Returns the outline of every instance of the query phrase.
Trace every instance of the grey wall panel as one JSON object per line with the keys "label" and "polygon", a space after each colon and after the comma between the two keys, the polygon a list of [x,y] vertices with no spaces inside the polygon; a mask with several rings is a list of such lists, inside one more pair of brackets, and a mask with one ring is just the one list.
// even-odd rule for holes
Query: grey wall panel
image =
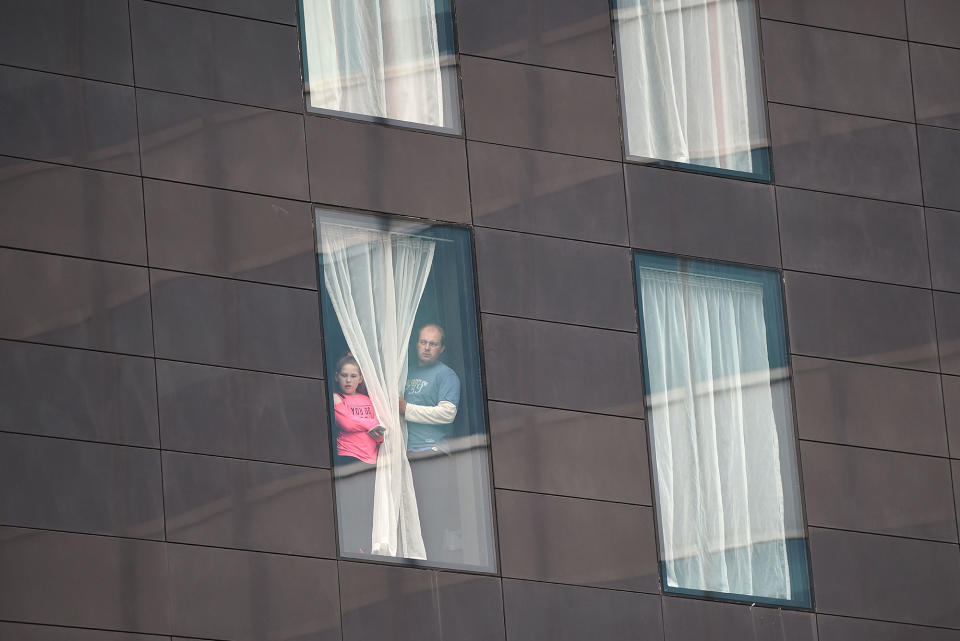
{"label": "grey wall panel", "polygon": [[817,616],[820,641],[960,641],[960,631],[857,619],[822,614]]}
{"label": "grey wall panel", "polygon": [[790,342],[793,353],[934,371],[938,371],[935,328],[931,296],[928,290],[790,272],[785,273],[787,312],[791,330]]}
{"label": "grey wall panel", "polygon": [[151,356],[153,349],[150,319],[149,283],[146,269],[137,267],[13,250],[0,250],[0,337]]}
{"label": "grey wall panel", "polygon": [[378,211],[463,223],[470,223],[470,207],[465,146],[462,139],[458,138],[333,118],[308,115],[305,120],[309,161],[311,198],[316,203]]}
{"label": "grey wall panel", "polygon": [[141,181],[135,177],[9,158],[0,158],[0,245],[128,263],[146,264],[146,249],[144,239],[143,204]]}
{"label": "grey wall panel", "polygon": [[155,335],[158,357],[314,377],[322,376],[323,369],[318,299],[315,292],[261,284],[151,270]]}
{"label": "grey wall panel", "polygon": [[504,639],[503,616],[500,582],[498,578],[362,563],[342,563],[340,567],[340,586],[344,641],[363,641],[376,638],[393,640],[414,639],[425,641],[472,641]]}
{"label": "grey wall panel", "polygon": [[919,207],[780,187],[776,190],[784,268],[923,287],[930,287],[929,268],[923,210]]}
{"label": "grey wall panel", "polygon": [[827,444],[804,442],[800,446],[807,517],[809,525],[951,542],[958,542],[949,463],[947,459],[871,450]]}
{"label": "grey wall panel", "polygon": [[342,563],[340,573],[340,593],[344,641],[363,641],[374,638],[399,639],[419,639],[425,641],[441,641],[441,633],[434,572],[408,568],[352,563]]}
{"label": "grey wall panel", "polygon": [[782,105],[771,104],[769,109],[774,165],[778,183],[783,185],[915,204],[921,204],[920,172],[917,160],[917,142],[915,126],[911,124]]}
{"label": "grey wall panel", "polygon": [[303,116],[228,103],[137,89],[143,170],[144,176],[305,200],[308,196],[308,187],[303,122]]}
{"label": "grey wall panel", "polygon": [[169,630],[169,615],[166,547],[164,543],[120,538],[50,532],[0,527],[0,617],[7,620],[69,626],[167,634]]}
{"label": "grey wall panel", "polygon": [[0,641],[169,641],[169,637],[97,630],[91,630],[30,624],[8,623],[0,623]]}
{"label": "grey wall panel", "polygon": [[473,221],[477,225],[621,245],[628,244],[622,165],[617,163],[470,141],[467,146],[469,160]]}
{"label": "grey wall panel", "polygon": [[960,294],[941,292],[934,292],[937,331],[941,369],[943,373],[956,375],[960,375]]}
{"label": "grey wall panel", "polygon": [[503,490],[497,490],[496,495],[502,572],[505,577],[537,580],[578,585],[657,593],[659,577],[652,508]]}
{"label": "grey wall panel", "polygon": [[303,104],[297,28],[137,0],[131,3],[131,29],[138,86],[214,99],[299,112]]}
{"label": "grey wall panel", "polygon": [[7,67],[0,67],[0,120],[5,124],[0,130],[0,153],[15,156],[131,174],[140,173],[137,136],[137,114],[133,88],[123,86]]}
{"label": "grey wall panel", "polygon": [[306,203],[277,199],[153,180],[144,180],[144,193],[147,231],[151,266],[315,289],[317,285],[317,272],[310,207]]}
{"label": "grey wall panel", "polygon": [[150,447],[159,447],[155,372],[153,360],[91,351],[0,341],[0,427],[10,431]]}
{"label": "grey wall panel", "polygon": [[340,641],[340,625],[336,561],[171,544],[168,548],[172,630],[175,635],[239,641],[276,641],[293,638],[305,641]]}
{"label": "grey wall panel", "polygon": [[500,577],[485,577],[447,572],[436,573],[440,621],[444,641],[503,641],[505,637],[503,603],[501,581]]}
{"label": "grey wall panel", "polygon": [[960,210],[960,186],[956,179],[956,168],[960,163],[960,131],[950,130],[937,127],[919,126],[917,130],[923,179],[923,190],[924,202],[927,206],[946,209]]}
{"label": "grey wall panel", "polygon": [[645,425],[642,420],[607,416],[495,402],[490,402],[489,409],[492,455],[496,484],[501,488],[648,505],[652,505]]}
{"label": "grey wall panel", "polygon": [[930,265],[933,287],[937,289],[960,292],[960,252],[956,251],[960,244],[960,212],[953,212],[927,208],[925,211],[930,261]]}
{"label": "grey wall panel", "polygon": [[943,412],[944,400],[941,394],[940,376],[932,373],[795,356],[792,360],[798,431],[801,438],[835,443],[942,456],[948,454]]}
{"label": "grey wall panel", "polygon": [[310,556],[336,557],[336,547],[331,473],[325,470],[164,451],[164,498],[168,541]]}
{"label": "grey wall panel", "polygon": [[665,597],[663,601],[663,615],[664,635],[665,641],[692,641],[702,639],[714,641],[817,641],[817,626],[815,616],[811,613],[735,604],[728,604],[687,598]]}
{"label": "grey wall panel", "polygon": [[602,641],[632,641],[638,639],[657,641],[663,639],[659,596],[598,589],[504,579],[503,586],[507,638],[535,641],[576,641],[583,639]]}
{"label": "grey wall panel", "polygon": [[906,37],[906,24],[901,0],[848,0],[844,2],[836,2],[832,0],[759,0],[760,12],[763,17],[841,30],[872,34],[886,37],[902,39]]}
{"label": "grey wall panel", "polygon": [[770,185],[627,164],[625,170],[631,243],[633,247],[700,257],[777,267],[781,264],[774,190]]}
{"label": "grey wall panel", "polygon": [[960,75],[960,51],[950,48],[917,44],[910,44],[910,51],[914,96],[917,122],[922,124],[960,129],[960,88],[954,80]]}
{"label": "grey wall panel", "polygon": [[294,464],[325,467],[330,465],[328,419],[325,387],[322,381],[304,378],[158,360],[156,364],[161,430],[165,448],[183,451]]}
{"label": "grey wall panel", "polygon": [[164,519],[159,452],[154,450],[15,434],[0,434],[0,523],[10,525],[162,540]]}
{"label": "grey wall panel", "polygon": [[643,417],[643,391],[640,366],[638,337],[634,334],[489,315],[482,315],[488,399],[632,417]]}
{"label": "grey wall panel", "polygon": [[465,56],[460,58],[466,130],[469,139],[613,160],[621,157],[616,87],[614,79]]}
{"label": "grey wall panel", "polygon": [[897,120],[913,121],[914,109],[911,91],[910,58],[906,42],[895,40],[764,20],[762,28],[767,97],[770,101]]}
{"label": "grey wall panel", "polygon": [[630,252],[626,249],[518,233],[481,229],[476,232],[477,266],[481,309],[486,312],[629,331],[635,331],[637,326]]}
{"label": "grey wall panel", "polygon": [[956,544],[951,544],[812,528],[810,532],[811,555],[818,612],[960,629],[960,592],[954,589],[960,579],[960,559]]}
{"label": "grey wall panel", "polygon": [[133,76],[127,2],[119,0],[11,0],[4,4],[4,18],[0,23],[0,63],[112,82],[132,84]]}
{"label": "grey wall panel", "polygon": [[297,24],[297,0],[274,0],[266,2],[262,0],[168,0],[169,4],[184,6],[210,11],[293,25]]}
{"label": "grey wall panel", "polygon": [[597,74],[613,75],[614,71],[612,36],[610,26],[610,6],[605,0],[536,0],[524,3],[516,3],[509,0],[460,0],[456,5],[460,53]]}
{"label": "grey wall panel", "polygon": [[905,4],[906,10],[909,38],[914,41],[953,47],[960,47],[960,6],[951,0],[906,0]]}

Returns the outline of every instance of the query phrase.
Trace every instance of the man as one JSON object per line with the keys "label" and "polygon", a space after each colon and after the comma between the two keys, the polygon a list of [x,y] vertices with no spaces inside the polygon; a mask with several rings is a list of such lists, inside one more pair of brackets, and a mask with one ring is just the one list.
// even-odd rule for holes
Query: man
{"label": "man", "polygon": [[439,359],[445,350],[445,331],[438,324],[427,324],[420,329],[416,346],[418,363],[409,368],[404,397],[400,399],[400,413],[407,421],[407,449],[416,493],[422,533],[428,559],[435,561],[452,562],[462,561],[462,533],[459,525],[456,476],[457,457],[452,454],[448,440],[453,436],[451,424],[456,417],[460,400],[460,381],[456,373]]}
{"label": "man", "polygon": [[448,426],[455,420],[460,399],[460,382],[456,373],[438,359],[445,350],[445,332],[438,324],[427,324],[420,329],[417,344],[418,364],[409,369],[404,395],[400,400],[400,414],[406,419],[408,432],[407,449],[414,452],[425,451],[439,451],[450,453],[445,440],[450,436]]}

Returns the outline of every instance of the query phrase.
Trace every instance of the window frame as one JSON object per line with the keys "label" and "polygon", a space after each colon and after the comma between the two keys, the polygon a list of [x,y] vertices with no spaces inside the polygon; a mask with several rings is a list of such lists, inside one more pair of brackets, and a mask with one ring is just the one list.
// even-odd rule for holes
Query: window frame
{"label": "window frame", "polygon": [[488,406],[489,400],[487,385],[482,318],[480,304],[475,233],[473,225],[418,217],[311,202],[310,211],[314,250],[313,254],[317,276],[317,297],[321,336],[324,337],[324,303],[325,287],[318,231],[319,214],[343,215],[347,218],[362,218],[385,221],[402,225],[443,226],[466,231],[469,243],[470,267],[473,278],[472,304],[475,312],[479,385],[483,415],[483,426],[486,439],[486,457],[485,471],[488,479],[486,491],[490,507],[491,546],[492,560],[490,567],[485,569],[475,565],[443,564],[424,559],[382,556],[355,556],[341,551],[340,538],[340,517],[337,499],[337,486],[333,462],[336,450],[334,423],[334,406],[329,401],[333,394],[332,382],[326,374],[327,354],[324,346],[324,392],[327,403],[326,422],[326,437],[330,453],[330,464],[334,532],[336,544],[336,558],[343,561],[440,571],[454,571],[465,574],[497,577],[501,575],[501,556],[499,543],[495,477],[492,453],[493,449]]}
{"label": "window frame", "polygon": [[307,40],[303,7],[305,0],[296,0],[297,5],[298,53],[300,62],[302,97],[305,116],[323,117],[341,120],[374,124],[397,129],[429,133],[462,139],[465,135],[463,98],[459,43],[456,10],[456,0],[443,0],[450,5],[452,57],[452,80],[449,84],[451,96],[457,103],[452,112],[456,114],[456,122],[450,127],[432,125],[403,120],[311,106],[309,98],[309,65],[306,54]]}
{"label": "window frame", "polygon": [[[800,439],[794,381],[793,355],[790,348],[789,320],[787,314],[784,269],[645,249],[631,248],[631,264],[638,323],[638,334],[641,360],[648,458],[658,571],[661,595],[676,598],[685,598],[719,603],[748,604],[752,606],[803,612],[812,612],[816,610],[816,601],[809,531],[810,527],[807,514],[800,450]],[[640,282],[637,277],[638,259],[642,255],[698,262],[704,264],[747,269],[776,274],[780,299],[775,303],[783,321],[785,366],[789,380],[790,419],[793,456],[797,477],[796,491],[799,504],[800,527],[803,535],[804,567],[808,592],[808,602],[803,603],[756,596],[682,588],[667,587],[664,556],[661,540],[661,521],[653,431],[649,424],[648,386],[649,376]]]}
{"label": "window frame", "polygon": [[623,63],[622,48],[616,13],[618,0],[609,0],[610,23],[613,37],[615,74],[621,120],[621,130],[623,159],[624,163],[734,179],[771,185],[775,180],[773,157],[773,143],[769,112],[769,102],[767,96],[766,70],[764,62],[762,28],[762,21],[758,0],[750,0],[755,7],[754,21],[757,38],[757,57],[760,75],[760,92],[759,100],[763,107],[763,120],[767,137],[767,145],[751,151],[755,153],[762,150],[765,161],[765,172],[745,172],[644,156],[629,153],[627,132],[628,126],[626,97],[623,88]]}

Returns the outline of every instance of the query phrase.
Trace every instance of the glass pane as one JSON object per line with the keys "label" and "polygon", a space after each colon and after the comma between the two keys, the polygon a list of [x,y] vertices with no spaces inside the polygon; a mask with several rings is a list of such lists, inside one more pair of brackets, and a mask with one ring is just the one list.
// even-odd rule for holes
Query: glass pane
{"label": "glass pane", "polygon": [[654,463],[663,586],[666,591],[717,596],[738,600],[810,607],[807,556],[796,459],[787,347],[779,272],[639,253],[634,254],[639,294],[647,413]]}
{"label": "glass pane", "polygon": [[631,157],[769,180],[769,150],[760,61],[756,10],[754,0],[614,0],[627,154]]}
{"label": "glass pane", "polygon": [[322,283],[321,292],[325,352],[329,385],[340,549],[343,556],[424,563],[433,566],[490,571],[495,569],[489,465],[489,441],[482,385],[470,231],[452,226],[416,224],[370,216],[317,210],[316,218]]}
{"label": "glass pane", "polygon": [[454,33],[450,0],[301,0],[301,22],[303,30],[304,75],[310,108],[314,110],[346,113],[367,119],[412,123],[431,129],[456,131],[459,126],[457,101]]}

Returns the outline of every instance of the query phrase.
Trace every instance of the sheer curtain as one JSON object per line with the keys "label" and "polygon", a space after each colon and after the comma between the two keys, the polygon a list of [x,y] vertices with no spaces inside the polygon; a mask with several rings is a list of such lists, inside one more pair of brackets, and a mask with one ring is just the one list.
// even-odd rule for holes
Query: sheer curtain
{"label": "sheer curtain", "polygon": [[748,172],[755,171],[752,149],[766,146],[767,142],[753,0],[618,0],[617,22],[626,118],[627,147],[630,155]]}
{"label": "sheer curtain", "polygon": [[306,72],[311,105],[319,108],[444,127],[443,88],[435,0],[303,0],[303,13],[307,67]]}
{"label": "sheer curtain", "polygon": [[378,455],[375,486],[371,551],[375,554],[423,559],[425,554],[410,466],[406,456],[406,425],[399,415],[399,399],[406,381],[408,366],[408,347],[415,317],[433,262],[435,243],[428,239],[374,230],[322,223],[319,230],[325,286],[349,347],[360,366],[368,392],[386,433]]}
{"label": "sheer curtain", "polygon": [[637,271],[641,290],[645,356],[648,370],[649,422],[654,452],[665,580],[669,587],[786,599],[791,598],[779,441],[771,390],[771,369],[767,349],[762,286],[756,283],[640,267]]}

